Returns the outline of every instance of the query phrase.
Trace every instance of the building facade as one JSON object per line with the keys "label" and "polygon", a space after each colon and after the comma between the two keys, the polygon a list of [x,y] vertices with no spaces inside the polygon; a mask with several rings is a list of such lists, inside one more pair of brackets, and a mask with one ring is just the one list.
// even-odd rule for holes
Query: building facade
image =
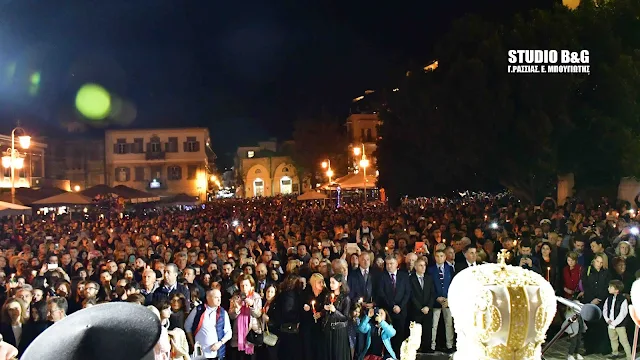
{"label": "building facade", "polygon": [[209,188],[210,163],[215,159],[215,155],[211,149],[209,131],[205,128],[183,128],[179,129],[145,129],[111,130],[105,132],[106,184],[110,186],[124,185],[129,187],[159,195],[169,195],[183,193],[205,199]]}
{"label": "building facade", "polygon": [[353,148],[362,148],[364,144],[364,153],[369,161],[369,169],[376,169],[374,153],[377,147],[378,133],[378,127],[382,123],[377,113],[358,113],[356,114],[351,114],[347,119],[346,123],[350,145],[352,162],[351,163],[352,170],[358,171],[359,167],[359,162],[362,157],[362,150],[357,150],[361,153],[356,156],[353,152]]}
{"label": "building facade", "polygon": [[[21,149],[16,136],[15,143],[15,147],[19,152],[23,159],[21,169],[15,169],[15,187],[38,188],[42,183],[45,176],[45,152],[48,146],[44,142],[37,139],[32,138],[28,149]],[[3,163],[2,170],[2,177],[0,177],[0,188],[7,189],[12,187],[11,178],[11,167],[4,167]],[[2,156],[10,156],[11,140],[11,135],[0,135],[0,151],[2,151]]]}
{"label": "building facade", "polygon": [[91,138],[84,135],[82,137],[49,139],[48,142],[48,154],[46,163],[47,175],[48,178],[58,180],[69,180],[71,189],[76,190],[82,190],[96,185],[105,184],[105,148],[104,137],[100,138]]}
{"label": "building facade", "polygon": [[298,194],[302,192],[301,185],[297,171],[290,157],[279,152],[277,140],[273,140],[258,143],[258,146],[238,148],[234,161],[234,169],[236,173],[236,196],[248,198]]}

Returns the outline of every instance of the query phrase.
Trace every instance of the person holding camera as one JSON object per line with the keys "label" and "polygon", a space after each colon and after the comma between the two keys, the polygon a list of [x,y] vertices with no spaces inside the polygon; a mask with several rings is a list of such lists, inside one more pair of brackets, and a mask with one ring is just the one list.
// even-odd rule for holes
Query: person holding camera
{"label": "person holding camera", "polygon": [[237,283],[241,293],[232,296],[229,312],[230,319],[235,320],[233,326],[233,336],[231,342],[232,349],[238,352],[234,358],[239,360],[250,359],[256,359],[254,345],[247,340],[247,336],[252,331],[256,333],[261,333],[261,327],[259,321],[262,314],[262,301],[260,295],[255,292],[255,283],[252,275],[244,274],[239,277]]}
{"label": "person holding camera", "polygon": [[519,254],[512,263],[514,265],[519,266],[525,269],[534,271],[541,274],[540,265],[538,258],[532,255],[532,245],[530,239],[523,239],[520,243],[518,248]]}
{"label": "person holding camera", "polygon": [[[365,349],[360,355],[357,360],[375,360],[392,358],[393,359],[398,359],[391,345],[391,339],[396,335],[396,331],[392,325],[388,314],[384,309],[378,308],[370,308],[366,314],[362,319],[357,331],[366,335]],[[371,324],[371,319],[374,319],[374,324]]]}

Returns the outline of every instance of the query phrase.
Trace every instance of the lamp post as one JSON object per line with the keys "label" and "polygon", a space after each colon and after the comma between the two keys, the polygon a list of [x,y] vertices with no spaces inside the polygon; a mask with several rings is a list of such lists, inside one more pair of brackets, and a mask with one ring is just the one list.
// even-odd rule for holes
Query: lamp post
{"label": "lamp post", "polygon": [[359,162],[359,167],[363,169],[363,177],[364,199],[365,204],[367,200],[367,193],[366,195],[367,188],[366,168],[369,167],[370,163],[366,156],[364,142],[361,147],[355,147],[353,148],[353,152],[356,157],[361,155],[361,159]]}
{"label": "lamp post", "polygon": [[2,163],[5,168],[11,168],[11,201],[14,205],[16,203],[15,172],[16,169],[22,169],[24,166],[24,157],[20,154],[16,148],[16,131],[20,131],[24,134],[18,137],[19,144],[22,149],[28,149],[30,146],[31,137],[26,134],[25,130],[20,127],[15,127],[11,133],[11,147],[7,151],[9,153],[2,157]]}
{"label": "lamp post", "polygon": [[325,162],[324,160],[321,165],[323,169],[327,169],[326,172],[326,174],[329,179],[329,184],[333,183],[332,182],[332,178],[334,174],[333,170],[332,170],[330,161],[328,158]]}

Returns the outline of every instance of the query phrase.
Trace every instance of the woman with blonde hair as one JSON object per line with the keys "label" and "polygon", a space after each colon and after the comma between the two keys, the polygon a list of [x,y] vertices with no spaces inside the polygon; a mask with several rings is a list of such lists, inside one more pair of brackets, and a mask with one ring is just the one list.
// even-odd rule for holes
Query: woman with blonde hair
{"label": "woman with blonde hair", "polygon": [[616,256],[621,258],[625,260],[625,262],[627,269],[630,273],[634,273],[638,268],[638,263],[635,254],[635,250],[633,246],[627,241],[622,240],[624,241],[620,241],[616,247],[615,252]]}
{"label": "woman with blonde hair", "polygon": [[16,347],[19,347],[22,337],[23,324],[25,324],[28,318],[27,313],[27,304],[22,299],[16,298],[9,298],[5,303],[2,308],[0,319],[0,333],[2,336],[4,341]]}
{"label": "woman with blonde hair", "polygon": [[309,285],[303,293],[301,298],[303,306],[302,307],[303,312],[300,319],[300,334],[303,344],[305,359],[310,360],[318,360],[322,351],[323,338],[322,323],[320,319],[328,292],[325,285],[325,278],[319,273],[313,273],[309,280]]}
{"label": "woman with blonde hair", "polygon": [[231,345],[237,352],[236,360],[255,359],[256,357],[254,345],[247,341],[247,336],[252,330],[257,333],[261,333],[261,326],[259,320],[262,314],[262,301],[260,295],[255,292],[255,281],[251,275],[245,274],[238,277],[237,284],[240,292],[233,295],[230,303],[229,316],[231,320],[235,320],[233,323]]}

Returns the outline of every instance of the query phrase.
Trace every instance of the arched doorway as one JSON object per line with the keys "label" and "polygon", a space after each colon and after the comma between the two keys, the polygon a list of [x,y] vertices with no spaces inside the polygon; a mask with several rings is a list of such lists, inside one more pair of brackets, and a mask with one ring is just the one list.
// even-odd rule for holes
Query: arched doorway
{"label": "arched doorway", "polygon": [[293,192],[293,182],[291,178],[287,176],[283,176],[280,181],[280,190],[281,194],[285,195],[290,194]]}
{"label": "arched doorway", "polygon": [[264,181],[260,178],[256,178],[253,183],[254,193],[254,197],[260,197],[264,196]]}

